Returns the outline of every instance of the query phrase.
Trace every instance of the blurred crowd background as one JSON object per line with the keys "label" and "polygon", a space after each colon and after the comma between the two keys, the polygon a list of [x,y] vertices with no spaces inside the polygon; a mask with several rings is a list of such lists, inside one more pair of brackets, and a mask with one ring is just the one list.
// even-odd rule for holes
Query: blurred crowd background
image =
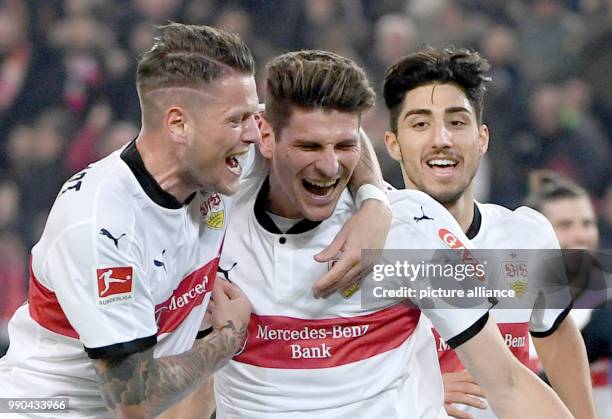
{"label": "blurred crowd background", "polygon": [[[0,0],[0,294],[0,324],[7,321],[26,296],[29,249],[39,238],[49,210],[62,183],[74,173],[137,136],[140,118],[134,80],[137,57],[153,43],[154,25],[172,21],[211,25],[238,33],[251,48],[258,64],[257,80],[262,80],[266,61],[277,54],[293,49],[320,48],[351,57],[366,69],[379,95],[378,106],[364,118],[364,127],[375,144],[388,181],[400,187],[402,183],[399,166],[388,158],[382,140],[388,121],[380,93],[385,68],[399,58],[427,44],[439,47],[450,46],[476,48],[491,62],[493,81],[490,85],[483,116],[491,131],[491,146],[478,175],[478,198],[513,208],[521,204],[527,192],[527,179],[532,170],[544,168],[566,175],[588,190],[599,217],[602,249],[612,248],[612,186],[610,166],[612,135],[612,0],[145,0]],[[263,83],[259,84],[261,99],[265,94]]]}

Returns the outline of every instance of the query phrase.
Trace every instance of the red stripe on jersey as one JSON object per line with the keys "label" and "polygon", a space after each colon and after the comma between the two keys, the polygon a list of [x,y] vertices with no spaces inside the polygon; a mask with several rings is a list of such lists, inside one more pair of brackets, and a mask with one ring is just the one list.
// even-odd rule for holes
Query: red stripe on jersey
{"label": "red stripe on jersey", "polygon": [[610,379],[610,375],[612,375],[612,365],[609,358],[603,358],[591,364],[590,368],[592,383],[592,387],[605,387],[611,385]]}
{"label": "red stripe on jersey", "polygon": [[67,337],[78,339],[79,335],[70,324],[64,313],[54,292],[47,289],[38,281],[33,272],[31,260],[30,259],[28,300],[30,316],[41,326],[49,330]]}
{"label": "red stripe on jersey", "polygon": [[[529,342],[528,337],[529,333],[528,322],[522,323],[499,323],[498,327],[506,344],[514,356],[523,364],[528,366],[529,360]],[[455,372],[463,370],[464,368],[456,353],[445,343],[436,330],[432,328],[436,343],[440,365],[442,373]]]}
{"label": "red stripe on jersey", "polygon": [[219,255],[205,265],[185,277],[167,300],[155,306],[155,314],[159,334],[172,332],[178,327],[194,308],[198,306],[203,302],[205,295],[213,289],[220,257]]}
{"label": "red stripe on jersey", "polygon": [[[208,263],[182,279],[179,285],[166,301],[156,306],[155,313],[158,326],[158,333],[166,333],[174,331],[190,313],[196,307],[202,303],[207,292],[212,291],[219,261],[219,255]],[[28,294],[28,299],[30,316],[41,326],[56,333],[69,337],[78,339],[79,335],[66,317],[54,292],[47,289],[35,278],[30,262],[30,282]]]}
{"label": "red stripe on jersey", "polygon": [[245,349],[233,360],[262,367],[282,369],[311,369],[335,367],[370,358],[398,347],[410,337],[417,326],[420,315],[420,310],[404,305],[396,305],[371,314],[346,318],[314,319],[305,319],[281,316],[265,316],[251,315]]}

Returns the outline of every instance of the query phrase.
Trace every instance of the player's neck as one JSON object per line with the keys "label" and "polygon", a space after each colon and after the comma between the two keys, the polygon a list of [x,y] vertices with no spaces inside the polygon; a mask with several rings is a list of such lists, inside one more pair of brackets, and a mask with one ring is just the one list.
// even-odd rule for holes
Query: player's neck
{"label": "player's neck", "polygon": [[291,202],[285,193],[279,182],[276,181],[275,177],[271,175],[269,179],[269,190],[267,195],[266,210],[276,215],[289,219],[302,219],[304,218],[291,203]]}
{"label": "player's neck", "polygon": [[147,134],[141,132],[136,141],[136,147],[142,159],[146,169],[162,189],[169,194],[175,197],[179,203],[185,202],[190,195],[197,190],[197,186],[195,182],[191,184],[184,181],[181,175],[178,164],[176,161],[174,152],[167,146],[168,142],[161,142],[154,138],[148,138]]}
{"label": "player's neck", "polygon": [[474,196],[471,190],[471,185],[456,202],[443,204],[446,209],[450,212],[457,221],[464,233],[467,231],[472,223],[474,216]]}

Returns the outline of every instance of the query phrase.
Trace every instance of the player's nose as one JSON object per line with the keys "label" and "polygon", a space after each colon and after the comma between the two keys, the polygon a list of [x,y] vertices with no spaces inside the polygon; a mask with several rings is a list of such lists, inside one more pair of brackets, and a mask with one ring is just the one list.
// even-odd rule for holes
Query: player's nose
{"label": "player's nose", "polygon": [[452,135],[451,131],[447,128],[445,124],[441,124],[434,127],[433,134],[433,143],[434,147],[439,148],[447,148],[452,146]]}
{"label": "player's nose", "polygon": [[315,166],[322,174],[329,178],[333,178],[337,176],[339,169],[339,162],[337,154],[333,148],[329,147],[321,151],[317,157],[316,161]]}
{"label": "player's nose", "polygon": [[256,115],[251,115],[245,123],[241,140],[245,143],[250,144],[258,142],[261,140],[261,135]]}

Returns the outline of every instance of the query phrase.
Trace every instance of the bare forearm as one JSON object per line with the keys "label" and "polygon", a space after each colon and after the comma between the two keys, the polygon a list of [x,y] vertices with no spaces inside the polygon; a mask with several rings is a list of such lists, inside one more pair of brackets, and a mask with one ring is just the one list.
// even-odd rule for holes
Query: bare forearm
{"label": "bare forearm", "polygon": [[215,403],[213,379],[211,378],[203,384],[195,391],[183,400],[166,411],[156,419],[172,419],[176,418],[187,419],[207,419],[211,417],[216,407]]}
{"label": "bare forearm", "polygon": [[505,344],[493,319],[491,317],[485,326],[478,334],[456,349],[456,351],[464,365],[483,389],[491,407],[499,418],[571,418],[571,415],[556,394],[512,355]]}
{"label": "bare forearm", "polygon": [[515,370],[513,369],[513,384],[511,396],[502,400],[503,406],[498,414],[500,418],[569,418],[573,417],[554,392],[554,391],[543,382],[528,369],[517,361]]}
{"label": "bare forearm", "polygon": [[546,337],[533,339],[539,358],[543,365],[548,378],[554,389],[575,417],[588,419],[596,417],[589,369],[585,347],[581,335],[572,318],[568,316],[561,324],[554,333]]}
{"label": "bare forearm", "polygon": [[361,158],[353,173],[348,186],[354,197],[359,187],[365,184],[372,184],[384,190],[384,187],[382,173],[373,147],[366,133],[361,128],[360,134]]}
{"label": "bare forearm", "polygon": [[212,376],[212,374],[229,361],[241,343],[246,333],[246,327],[236,331],[230,321],[224,330],[213,333],[208,337],[197,342],[192,350],[179,355],[163,357],[158,359],[153,358],[153,348],[141,353],[131,355],[120,361],[107,360],[94,362],[98,375],[101,392],[107,406],[117,417],[135,418],[154,417],[181,400]]}

